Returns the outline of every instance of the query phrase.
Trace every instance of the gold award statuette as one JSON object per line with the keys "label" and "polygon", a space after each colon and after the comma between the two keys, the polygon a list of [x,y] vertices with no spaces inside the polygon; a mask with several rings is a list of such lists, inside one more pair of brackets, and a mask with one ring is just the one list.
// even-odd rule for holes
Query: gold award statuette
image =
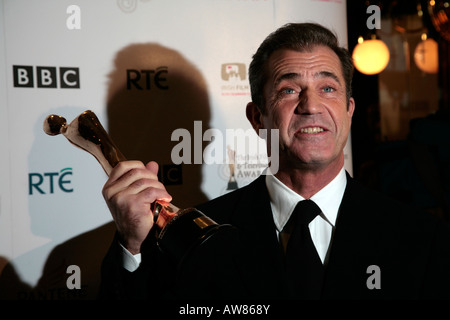
{"label": "gold award statuette", "polygon": [[[204,242],[216,233],[219,229],[232,227],[229,225],[220,225],[218,224],[195,208],[180,209],[170,203],[159,201],[155,201],[153,211],[155,223],[159,231],[158,234],[157,243],[160,249],[171,257],[175,262],[179,263],[183,260],[190,250]],[[117,163],[126,159],[119,150],[103,127],[97,117],[92,111],[89,110],[84,112],[68,125],[65,118],[58,115],[49,115],[45,120],[43,126],[44,131],[49,135],[55,135],[62,134],[74,145],[92,154],[99,162],[108,176]]]}

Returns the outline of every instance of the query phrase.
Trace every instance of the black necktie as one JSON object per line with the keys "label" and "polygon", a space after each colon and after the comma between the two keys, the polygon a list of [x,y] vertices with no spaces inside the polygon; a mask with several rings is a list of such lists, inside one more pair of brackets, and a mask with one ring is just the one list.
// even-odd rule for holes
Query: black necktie
{"label": "black necktie", "polygon": [[324,268],[310,235],[308,225],[321,211],[319,207],[311,200],[299,201],[290,218],[280,235],[281,240],[286,232],[290,234],[286,250],[286,266],[290,295],[295,298],[302,299],[319,299],[322,291],[324,272]]}

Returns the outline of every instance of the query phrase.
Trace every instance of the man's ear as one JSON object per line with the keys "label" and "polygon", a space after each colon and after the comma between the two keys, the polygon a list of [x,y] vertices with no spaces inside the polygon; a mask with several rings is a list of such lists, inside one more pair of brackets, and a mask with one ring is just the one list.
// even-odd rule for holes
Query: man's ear
{"label": "man's ear", "polygon": [[247,105],[246,110],[246,114],[247,118],[256,132],[258,135],[258,133],[260,129],[264,129],[264,126],[262,120],[262,114],[260,110],[257,105],[253,102],[249,102]]}
{"label": "man's ear", "polygon": [[355,102],[354,98],[350,98],[349,101],[347,109],[348,117],[349,115],[351,121],[352,118],[354,113],[355,107]]}

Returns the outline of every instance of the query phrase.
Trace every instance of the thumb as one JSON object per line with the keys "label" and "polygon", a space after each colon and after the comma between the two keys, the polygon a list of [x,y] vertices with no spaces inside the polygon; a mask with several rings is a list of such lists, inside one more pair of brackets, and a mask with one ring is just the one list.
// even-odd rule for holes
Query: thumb
{"label": "thumb", "polygon": [[158,163],[154,161],[151,161],[146,164],[146,169],[150,170],[151,171],[156,175],[158,174],[159,167]]}

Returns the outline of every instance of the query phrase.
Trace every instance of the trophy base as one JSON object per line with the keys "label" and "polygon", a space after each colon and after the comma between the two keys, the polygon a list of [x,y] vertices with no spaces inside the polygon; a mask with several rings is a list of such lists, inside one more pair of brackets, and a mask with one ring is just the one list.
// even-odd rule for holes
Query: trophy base
{"label": "trophy base", "polygon": [[174,217],[170,221],[159,234],[157,241],[158,246],[162,252],[166,254],[175,261],[179,265],[192,250],[206,241],[220,230],[225,228],[227,229],[233,227],[230,225],[219,225],[211,219],[195,208],[188,208],[183,210],[182,210]]}
{"label": "trophy base", "polygon": [[227,186],[227,190],[233,190],[238,189],[238,186],[236,181],[229,181]]}

